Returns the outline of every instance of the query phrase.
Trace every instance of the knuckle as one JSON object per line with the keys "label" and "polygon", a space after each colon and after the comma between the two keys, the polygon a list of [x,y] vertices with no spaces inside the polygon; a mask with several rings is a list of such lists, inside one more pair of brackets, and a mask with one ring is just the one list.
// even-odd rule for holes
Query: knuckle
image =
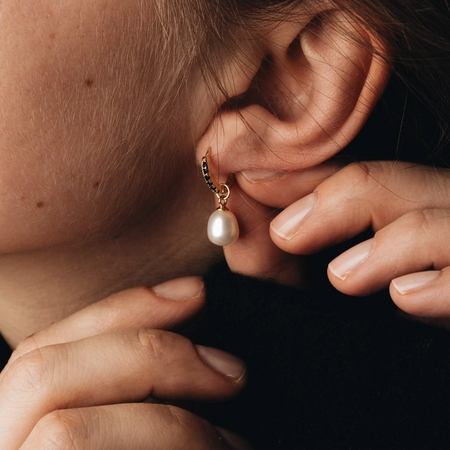
{"label": "knuckle", "polygon": [[164,359],[167,353],[167,340],[164,333],[158,330],[143,328],[137,329],[137,341],[140,347],[144,349],[147,354],[149,354],[152,359],[156,361],[160,361]]}
{"label": "knuckle", "polygon": [[88,439],[88,432],[86,427],[83,422],[78,420],[72,413],[68,413],[64,411],[55,411],[46,415],[38,422],[33,431],[33,440],[39,443],[39,448],[43,450],[78,450],[82,448],[80,445]]}
{"label": "knuckle", "polygon": [[433,210],[416,210],[408,213],[406,218],[409,223],[410,233],[414,235],[420,233],[421,235],[426,234],[433,233],[433,224],[432,226],[433,218]]}
{"label": "knuckle", "polygon": [[9,366],[1,382],[6,384],[8,388],[29,398],[32,396],[40,396],[45,395],[46,390],[52,385],[53,375],[55,366],[52,358],[48,354],[43,352],[38,348],[19,357]]}
{"label": "knuckle", "polygon": [[16,359],[21,356],[26,354],[40,347],[36,339],[36,335],[34,334],[26,338],[21,342],[18,345],[14,351],[12,355],[12,359]]}
{"label": "knuckle", "polygon": [[153,293],[152,289],[147,286],[139,286],[132,288],[127,291],[128,295],[129,295],[137,299],[141,298],[141,297],[147,301],[155,298],[155,294]]}
{"label": "knuckle", "polygon": [[353,188],[357,188],[364,192],[380,187],[384,184],[382,180],[385,169],[382,163],[378,161],[371,161],[367,162],[356,162],[346,166],[343,170],[343,175]]}

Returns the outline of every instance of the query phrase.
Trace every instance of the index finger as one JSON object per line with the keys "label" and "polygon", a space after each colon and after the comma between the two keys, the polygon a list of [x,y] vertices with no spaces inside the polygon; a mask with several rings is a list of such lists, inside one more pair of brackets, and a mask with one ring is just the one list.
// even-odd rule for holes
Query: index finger
{"label": "index finger", "polygon": [[336,243],[344,241],[371,227],[375,232],[408,212],[428,208],[445,208],[449,206],[448,187],[449,171],[405,163],[388,161],[380,162],[374,161],[349,165],[319,185],[314,192],[291,205],[275,218],[271,225],[271,236],[275,243],[285,251],[297,254],[309,254]]}
{"label": "index finger", "polygon": [[154,328],[166,330],[180,326],[201,310],[204,304],[204,286],[202,280],[198,277],[186,277],[169,281],[151,289],[143,286],[129,289],[116,293],[77,312],[43,330],[39,331],[23,341],[17,348],[12,355],[8,365],[21,356],[37,348],[78,340],[104,333],[135,328]]}
{"label": "index finger", "polygon": [[314,191],[321,183],[344,167],[349,161],[342,157],[337,157],[326,161],[312,168],[296,171],[276,171],[248,170],[235,175],[241,189],[251,198],[264,205],[276,208],[285,208],[300,198]]}

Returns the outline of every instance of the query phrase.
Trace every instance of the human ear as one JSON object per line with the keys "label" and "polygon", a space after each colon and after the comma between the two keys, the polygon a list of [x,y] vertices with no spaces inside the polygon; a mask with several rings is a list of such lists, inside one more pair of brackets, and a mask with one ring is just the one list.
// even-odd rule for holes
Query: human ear
{"label": "human ear", "polygon": [[205,154],[208,147],[212,147],[212,164],[221,175],[249,170],[298,170],[314,166],[328,159],[347,145],[361,129],[386,85],[389,75],[389,67],[386,62],[387,50],[378,36],[348,12],[332,9],[318,11],[307,19],[276,24],[261,40],[261,46],[254,54],[253,65],[258,68],[249,73],[250,82],[241,76],[242,67],[235,67],[241,74],[234,79],[242,80],[242,86],[235,85],[232,98],[222,106],[198,145],[198,156]]}

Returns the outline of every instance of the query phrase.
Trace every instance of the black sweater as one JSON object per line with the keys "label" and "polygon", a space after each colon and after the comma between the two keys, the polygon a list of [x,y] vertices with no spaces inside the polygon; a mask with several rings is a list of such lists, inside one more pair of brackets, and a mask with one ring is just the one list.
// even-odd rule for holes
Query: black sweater
{"label": "black sweater", "polygon": [[247,388],[239,398],[229,404],[212,407],[210,421],[235,430],[255,444],[256,449],[358,449],[442,449],[450,447],[450,331],[399,318],[397,311],[386,292],[369,298],[348,298],[323,285],[322,294],[300,292],[268,282],[258,281],[232,274],[222,268],[214,271],[206,279],[208,299],[206,343],[229,351],[243,358],[248,364],[249,380]]}

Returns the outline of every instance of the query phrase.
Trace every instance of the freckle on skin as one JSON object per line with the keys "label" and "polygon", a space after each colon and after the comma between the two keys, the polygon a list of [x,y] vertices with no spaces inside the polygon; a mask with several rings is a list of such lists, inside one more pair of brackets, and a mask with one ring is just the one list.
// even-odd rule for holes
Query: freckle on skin
{"label": "freckle on skin", "polygon": [[86,79],[84,83],[86,87],[92,87],[94,84],[94,80],[91,78],[87,78],[89,79]]}
{"label": "freckle on skin", "polygon": [[100,183],[100,181],[99,183],[98,181],[94,183],[92,187],[96,189],[99,187]]}
{"label": "freckle on skin", "polygon": [[43,203],[45,202],[39,202],[35,205],[39,208],[43,208],[45,204]]}
{"label": "freckle on skin", "polygon": [[56,35],[56,33],[51,33],[49,36],[50,39],[53,40],[55,39]]}

